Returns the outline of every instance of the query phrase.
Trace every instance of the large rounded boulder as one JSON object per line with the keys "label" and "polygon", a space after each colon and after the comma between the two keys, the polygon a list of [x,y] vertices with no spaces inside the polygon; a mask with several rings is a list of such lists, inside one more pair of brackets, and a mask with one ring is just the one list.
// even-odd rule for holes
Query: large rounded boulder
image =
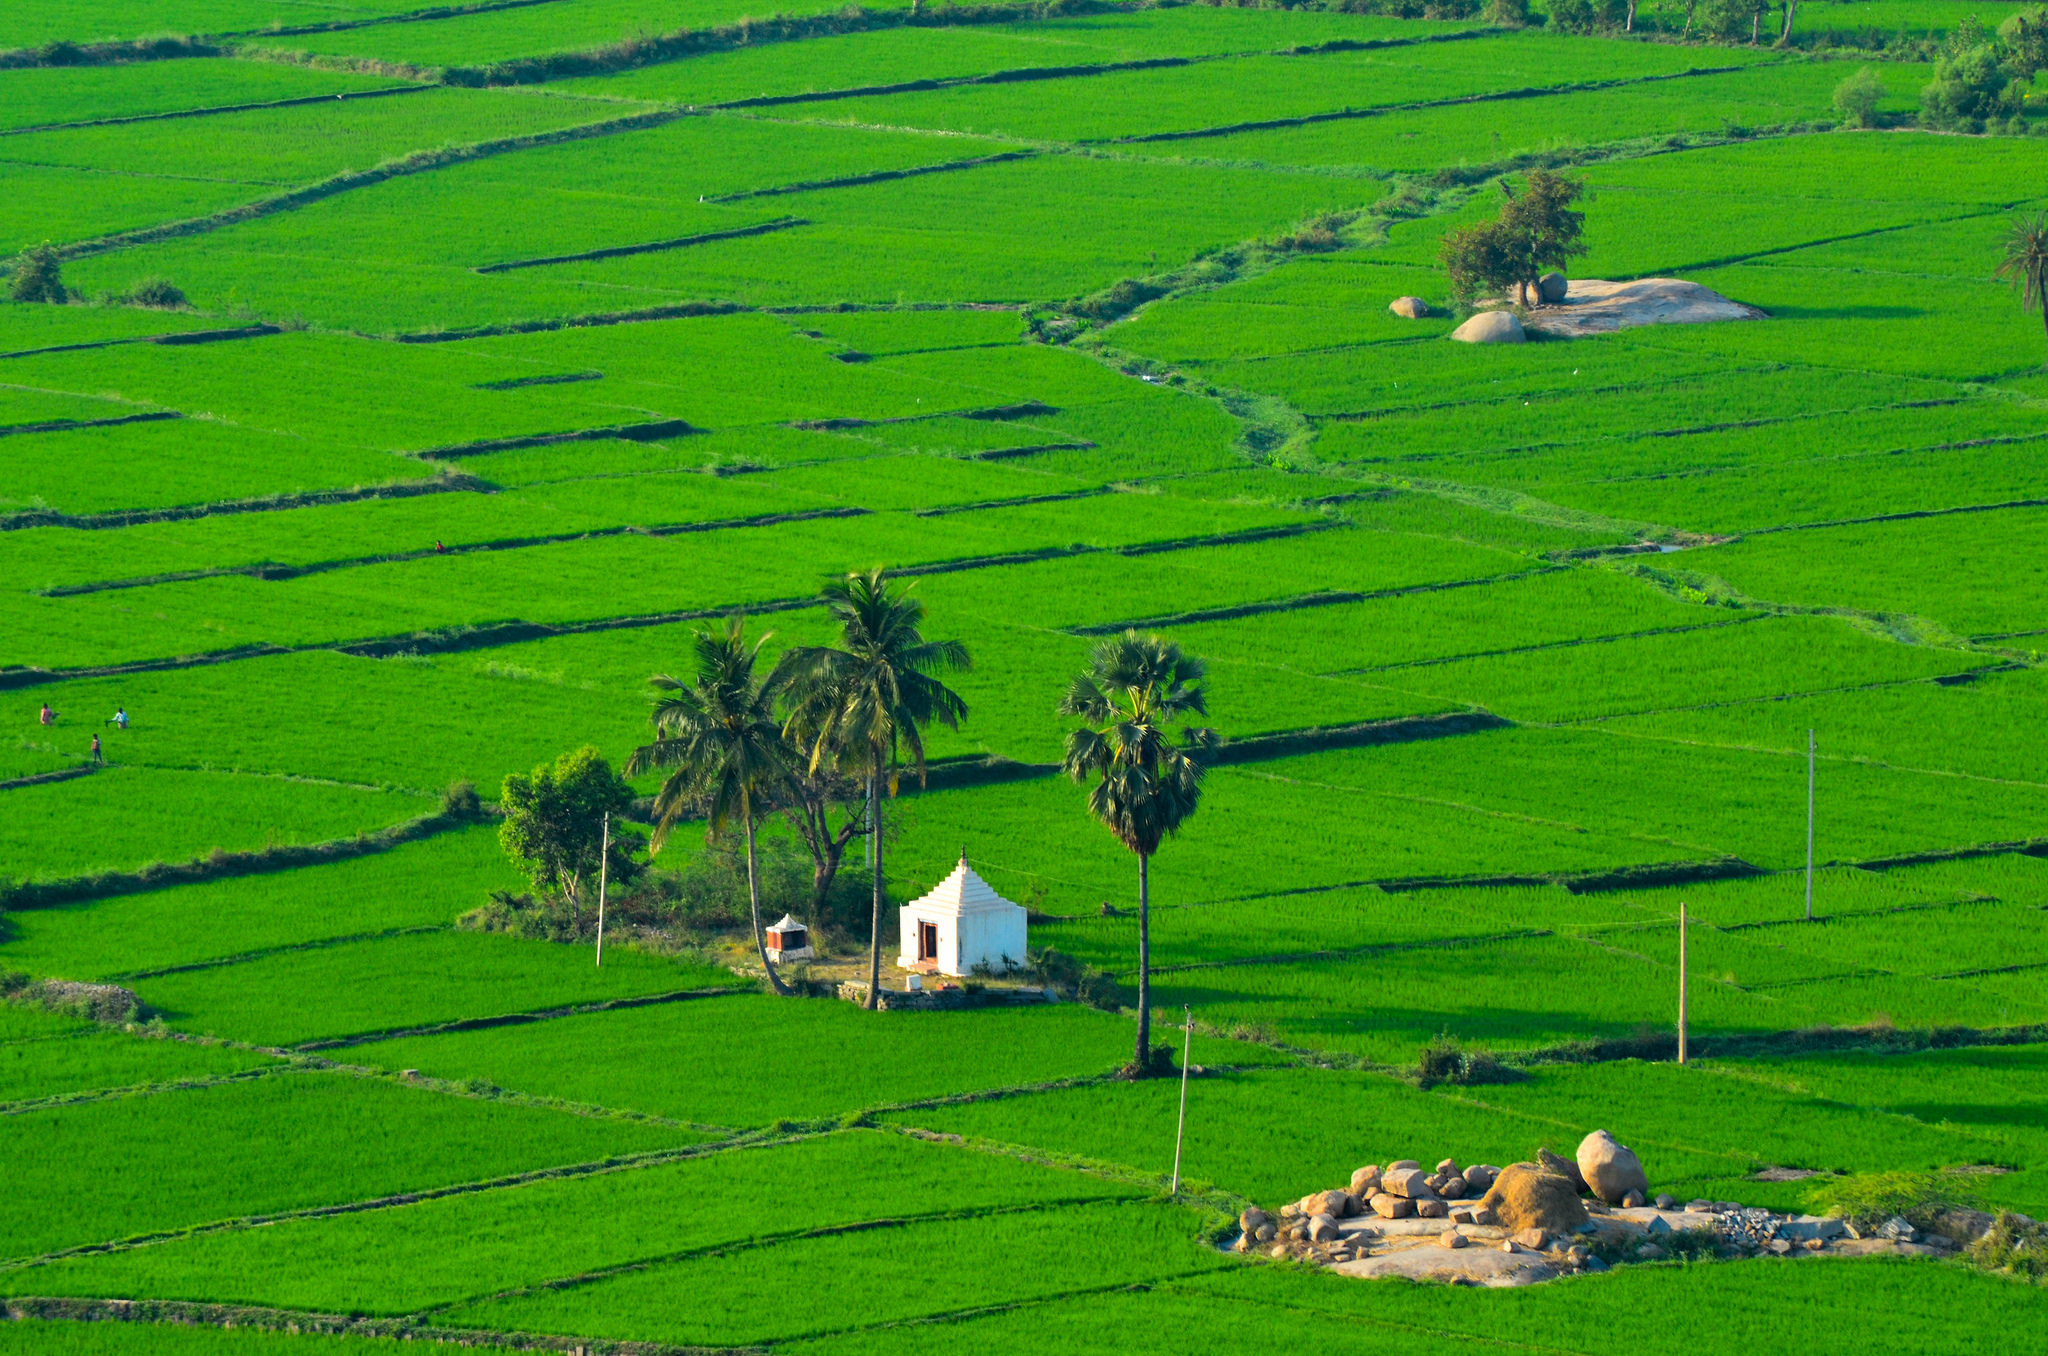
{"label": "large rounded boulder", "polygon": [[1449,337],[1460,342],[1484,344],[1524,343],[1527,336],[1519,319],[1512,311],[1489,311],[1475,315],[1456,328]]}
{"label": "large rounded boulder", "polygon": [[1638,1158],[1631,1149],[1620,1144],[1604,1129],[1598,1129],[1585,1137],[1576,1150],[1576,1164],[1583,1179],[1592,1193],[1610,1205],[1620,1205],[1630,1193],[1647,1194],[1647,1178]]}
{"label": "large rounded boulder", "polygon": [[1501,1170],[1480,1205],[1493,1213],[1501,1226],[1511,1231],[1535,1228],[1557,1236],[1570,1236],[1589,1220],[1573,1183],[1563,1175],[1545,1170],[1532,1162],[1511,1164]]}
{"label": "large rounded boulder", "polygon": [[1397,317],[1411,319],[1420,319],[1429,315],[1431,308],[1425,300],[1414,296],[1402,296],[1390,303],[1389,310]]}
{"label": "large rounded boulder", "polygon": [[1559,304],[1566,300],[1570,286],[1565,275],[1554,271],[1543,275],[1536,286],[1540,301],[1544,304]]}

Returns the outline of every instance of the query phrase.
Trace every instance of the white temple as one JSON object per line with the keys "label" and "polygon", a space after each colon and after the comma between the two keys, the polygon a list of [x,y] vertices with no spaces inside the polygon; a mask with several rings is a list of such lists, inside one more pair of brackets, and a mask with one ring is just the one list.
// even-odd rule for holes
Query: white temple
{"label": "white temple", "polygon": [[900,908],[900,952],[897,965],[904,969],[959,977],[972,973],[976,964],[984,964],[996,975],[1024,966],[1027,937],[1026,909],[1001,897],[968,865],[963,855],[955,870],[929,894]]}

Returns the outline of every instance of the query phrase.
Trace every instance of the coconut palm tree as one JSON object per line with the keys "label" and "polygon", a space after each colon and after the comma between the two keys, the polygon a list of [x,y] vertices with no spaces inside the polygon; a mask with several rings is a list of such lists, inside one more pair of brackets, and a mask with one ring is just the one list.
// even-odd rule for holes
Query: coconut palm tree
{"label": "coconut palm tree", "polygon": [[953,728],[968,714],[964,700],[932,675],[972,668],[969,652],[957,641],[927,641],[922,633],[925,606],[904,587],[894,587],[877,567],[826,584],[820,595],[841,631],[840,647],[807,647],[786,652],[772,682],[790,693],[784,731],[807,753],[812,771],[835,763],[865,781],[868,793],[873,904],[868,1009],[878,1007],[884,901],[882,815],[883,793],[896,794],[899,763],[906,758],[922,782],[926,773],[922,730],[934,722]]}
{"label": "coconut palm tree", "polygon": [[659,768],[670,770],[655,798],[656,823],[651,846],[658,853],[680,814],[701,804],[706,810],[708,835],[720,834],[736,814],[745,829],[748,886],[754,939],[768,980],[778,994],[791,994],[767,954],[763,935],[756,863],[756,821],[790,773],[789,748],[775,715],[775,686],[756,677],[758,654],[768,636],[746,643],[743,617],[735,615],[721,629],[693,631],[691,651],[696,674],[687,681],[664,673],[649,680],[658,693],[650,718],[657,739],[635,750],[627,765],[628,776]]}
{"label": "coconut palm tree", "polygon": [[[1132,1076],[1143,1076],[1149,1067],[1149,861],[1166,837],[1173,835],[1198,806],[1204,769],[1198,755],[1218,742],[1213,730],[1184,726],[1189,717],[1206,715],[1205,663],[1159,635],[1126,631],[1095,646],[1087,672],[1074,678],[1058,707],[1060,715],[1080,718],[1088,724],[1067,734],[1062,767],[1076,783],[1095,778],[1088,810],[1137,858],[1139,891],[1138,1022]],[[1183,726],[1179,744],[1172,740],[1175,725]]]}
{"label": "coconut palm tree", "polygon": [[2048,329],[2048,212],[2016,217],[2009,225],[2004,245],[2004,255],[1993,276],[2008,282],[2020,294],[2023,310],[2042,312],[2044,329]]}

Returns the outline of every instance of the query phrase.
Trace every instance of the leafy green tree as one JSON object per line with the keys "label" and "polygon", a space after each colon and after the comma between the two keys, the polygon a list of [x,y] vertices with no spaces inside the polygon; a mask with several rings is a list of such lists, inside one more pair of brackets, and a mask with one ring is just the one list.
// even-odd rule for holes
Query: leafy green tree
{"label": "leafy green tree", "polygon": [[63,304],[68,298],[68,292],[61,279],[60,259],[55,248],[47,242],[40,246],[24,251],[17,261],[10,290],[12,300],[17,302]]}
{"label": "leafy green tree", "polygon": [[[1094,779],[1088,802],[1090,813],[1138,858],[1139,929],[1137,1034],[1132,1077],[1149,1071],[1149,860],[1198,808],[1204,769],[1198,755],[1218,743],[1213,730],[1185,727],[1188,719],[1206,714],[1203,660],[1184,654],[1178,645],[1156,635],[1128,631],[1095,646],[1087,672],[1074,678],[1059,705],[1059,714],[1087,722],[1066,736],[1062,767],[1076,783]],[[1182,727],[1178,744],[1174,739],[1175,726]]]}
{"label": "leafy green tree", "polygon": [[1459,300],[1468,301],[1503,293],[1518,282],[1519,270],[1511,237],[1497,220],[1460,228],[1447,233],[1440,244],[1439,261],[1446,271],[1451,295]]}
{"label": "leafy green tree", "polygon": [[804,647],[786,652],[772,681],[790,695],[784,730],[804,750],[813,773],[834,764],[866,781],[872,849],[872,924],[868,1008],[878,1007],[884,906],[882,808],[884,794],[896,794],[900,762],[906,758],[922,782],[925,772],[922,730],[934,722],[953,728],[968,714],[965,701],[933,675],[972,668],[970,653],[957,641],[927,641],[922,633],[925,605],[875,567],[826,584],[820,595],[841,632],[840,647]]}
{"label": "leafy green tree", "polygon": [[1582,240],[1585,215],[1572,207],[1586,192],[1583,182],[1540,169],[1530,172],[1524,192],[1517,197],[1505,179],[1500,186],[1508,200],[1499,221],[1508,234],[1525,303],[1528,289],[1535,287],[1545,269],[1563,269],[1571,259],[1589,252]]}
{"label": "leafy green tree", "polygon": [[633,752],[625,769],[630,777],[658,768],[669,771],[653,802],[657,819],[651,845],[659,853],[679,815],[701,807],[707,818],[707,837],[717,837],[736,815],[744,828],[746,874],[753,937],[768,980],[778,995],[793,992],[781,979],[766,951],[761,915],[756,843],[757,820],[789,778],[790,749],[776,717],[774,686],[756,676],[759,649],[768,636],[747,644],[743,617],[735,615],[721,629],[692,631],[693,676],[686,680],[662,673],[648,680],[658,693],[650,718],[657,738]]}
{"label": "leafy green tree", "polygon": [[1889,92],[1879,77],[1866,66],[1840,83],[1833,93],[1833,104],[1845,127],[1868,128],[1876,126],[1876,109]]}
{"label": "leafy green tree", "polygon": [[2014,110],[2009,93],[2011,78],[1999,49],[1988,43],[1943,56],[1936,64],[1933,81],[1922,90],[1921,122],[1930,128],[1976,132]]}
{"label": "leafy green tree", "polygon": [[596,749],[586,746],[536,768],[531,776],[509,775],[502,786],[501,805],[505,817],[500,829],[500,845],[529,878],[537,892],[569,903],[574,928],[580,933],[584,882],[597,873],[602,861],[604,815],[623,811],[632,803],[633,791]]}
{"label": "leafy green tree", "polygon": [[1597,18],[1592,0],[1550,0],[1548,12],[1549,26],[1557,31],[1570,34],[1589,34],[1595,31]]}
{"label": "leafy green tree", "polygon": [[1993,275],[2007,282],[2019,293],[2023,310],[2040,312],[2043,316],[2044,330],[2048,330],[2048,213],[2037,213],[2016,217],[2009,225],[2004,244],[2003,256]]}
{"label": "leafy green tree", "polygon": [[1509,28],[1522,28],[1530,23],[1528,0],[1488,0],[1482,16],[1488,24]]}

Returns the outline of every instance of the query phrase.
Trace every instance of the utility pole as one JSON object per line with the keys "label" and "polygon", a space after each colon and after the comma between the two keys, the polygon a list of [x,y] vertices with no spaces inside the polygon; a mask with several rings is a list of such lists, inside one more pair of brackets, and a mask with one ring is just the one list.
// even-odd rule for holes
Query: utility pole
{"label": "utility pole", "polygon": [[605,812],[603,823],[603,839],[601,851],[600,874],[600,895],[598,917],[596,947],[596,965],[601,968],[606,891],[608,871],[609,837],[609,812]]}
{"label": "utility pole", "polygon": [[1191,1051],[1192,1029],[1191,1007],[1184,1004],[1185,1036],[1183,1063],[1183,1076],[1181,1082],[1179,1118],[1177,1125],[1175,1158],[1170,1194],[1177,1194],[1181,1165],[1187,1095],[1187,1088]]}
{"label": "utility pole", "polygon": [[1815,812],[1815,731],[1810,728],[1808,746],[1809,761],[1808,774],[1808,813],[1805,888],[1805,920],[1811,922],[1813,918],[1814,844]]}
{"label": "utility pole", "polygon": [[1677,1033],[1677,1062],[1681,1067],[1687,1063],[1687,970],[1686,939],[1687,919],[1685,906],[1682,901],[1679,906],[1678,925],[1678,1010]]}

